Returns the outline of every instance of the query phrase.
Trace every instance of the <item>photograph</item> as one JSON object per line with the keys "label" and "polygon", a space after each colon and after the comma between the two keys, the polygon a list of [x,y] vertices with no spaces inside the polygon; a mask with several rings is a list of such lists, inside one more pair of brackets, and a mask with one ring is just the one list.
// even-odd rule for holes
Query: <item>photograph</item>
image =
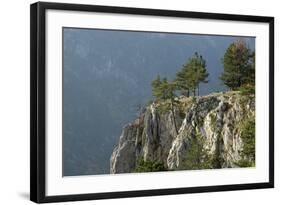
{"label": "photograph", "polygon": [[181,33],[104,29],[69,27],[62,27],[62,81],[63,85],[62,116],[63,120],[62,137],[62,173],[63,177],[90,175],[137,174],[152,172],[181,171],[192,171],[216,169],[236,169],[255,168],[256,162],[255,124],[256,119],[255,82],[255,36],[239,36],[192,33]]}

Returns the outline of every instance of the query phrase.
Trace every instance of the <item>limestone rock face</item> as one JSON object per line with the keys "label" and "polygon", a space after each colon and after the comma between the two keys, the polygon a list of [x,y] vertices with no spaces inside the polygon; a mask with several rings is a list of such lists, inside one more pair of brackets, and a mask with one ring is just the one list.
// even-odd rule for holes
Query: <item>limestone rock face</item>
{"label": "limestone rock face", "polygon": [[134,171],[139,159],[161,162],[169,170],[179,170],[184,169],[184,163],[190,149],[191,139],[199,133],[204,139],[203,147],[211,155],[215,155],[220,158],[222,162],[218,168],[237,167],[237,163],[241,158],[240,154],[243,147],[243,143],[241,137],[241,131],[239,127],[240,122],[247,118],[255,116],[255,100],[254,96],[243,96],[236,92],[229,92],[225,93],[218,93],[206,96],[195,97],[179,97],[180,105],[181,109],[177,107],[174,110],[175,120],[171,111],[161,112],[157,109],[159,105],[153,103],[147,107],[138,119],[124,127],[118,143],[112,154],[110,162],[110,173],[129,173]]}

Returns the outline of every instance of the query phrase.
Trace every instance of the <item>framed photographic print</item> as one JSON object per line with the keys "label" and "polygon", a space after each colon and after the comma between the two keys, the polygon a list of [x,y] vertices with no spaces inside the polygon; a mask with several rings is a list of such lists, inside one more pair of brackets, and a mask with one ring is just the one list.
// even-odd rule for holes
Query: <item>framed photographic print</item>
{"label": "framed photographic print", "polygon": [[30,199],[37,203],[144,196],[266,188],[274,188],[274,17],[221,14],[150,9],[39,2],[31,5],[31,156]]}

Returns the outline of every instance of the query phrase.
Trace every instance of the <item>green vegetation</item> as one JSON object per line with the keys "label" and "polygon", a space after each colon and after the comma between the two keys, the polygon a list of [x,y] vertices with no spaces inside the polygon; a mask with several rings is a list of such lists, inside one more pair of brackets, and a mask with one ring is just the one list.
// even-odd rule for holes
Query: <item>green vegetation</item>
{"label": "green vegetation", "polygon": [[196,102],[196,97],[194,96],[192,96],[192,98],[191,102],[194,103]]}
{"label": "green vegetation", "polygon": [[174,83],[173,82],[169,82],[166,78],[161,79],[159,75],[158,75],[156,79],[151,82],[152,90],[152,94],[156,99],[157,100],[164,100],[171,99],[176,97],[175,90],[176,92],[176,87]]}
{"label": "green vegetation", "polygon": [[188,151],[184,162],[183,169],[191,170],[204,169],[208,169],[212,168],[212,159],[207,150],[203,147],[205,139],[203,137],[200,133],[196,133],[196,135],[192,137],[190,143]]}
{"label": "green vegetation", "polygon": [[255,117],[251,117],[247,119],[241,124],[241,138],[243,143],[243,147],[240,154],[241,154],[242,158],[238,163],[239,166],[244,167],[254,166],[255,164]]}
{"label": "green vegetation", "polygon": [[221,168],[224,161],[221,154],[222,152],[221,148],[222,149],[221,145],[223,144],[223,140],[221,135],[219,131],[218,133],[220,134],[217,137],[216,143],[216,147],[215,152],[211,157],[211,164],[212,168],[219,169],[217,168]]}
{"label": "green vegetation", "polygon": [[137,173],[144,172],[152,172],[163,171],[167,171],[167,169],[165,168],[163,163],[155,161],[146,160],[146,161],[142,158],[138,160],[137,165],[135,169],[135,172],[139,172]]}
{"label": "green vegetation", "polygon": [[223,59],[224,71],[221,76],[220,78],[226,86],[230,88],[232,90],[237,90],[242,87],[247,86],[248,88],[250,84],[253,88],[255,84],[255,52],[248,48],[246,44],[243,40],[238,40],[230,45],[227,49],[224,55]]}
{"label": "green vegetation", "polygon": [[240,161],[236,164],[240,167],[254,167],[255,166],[255,162],[254,161],[250,161],[246,159],[240,159],[242,160],[238,160]]}
{"label": "green vegetation", "polygon": [[196,95],[196,87],[199,95],[199,84],[202,83],[207,83],[208,81],[206,80],[209,74],[208,73],[206,69],[206,62],[201,55],[199,55],[196,51],[192,58],[190,58],[186,64],[184,64],[181,70],[177,72],[175,82],[177,86],[177,89],[184,95],[188,96],[190,95],[190,91],[192,91],[194,96]]}
{"label": "green vegetation", "polygon": [[255,85],[250,84],[246,84],[248,85],[245,85],[239,88],[239,90],[242,95],[246,95],[247,96],[253,94],[255,94]]}
{"label": "green vegetation", "polygon": [[222,151],[220,146],[223,142],[221,136],[218,136],[218,140],[216,142],[216,152],[212,154],[210,154],[208,149],[204,147],[205,141],[204,137],[199,133],[196,134],[196,135],[192,137],[190,142],[190,146],[186,155],[186,157],[184,161],[182,169],[190,170],[211,169],[216,169],[221,168],[223,163],[223,159],[221,155],[221,151]]}

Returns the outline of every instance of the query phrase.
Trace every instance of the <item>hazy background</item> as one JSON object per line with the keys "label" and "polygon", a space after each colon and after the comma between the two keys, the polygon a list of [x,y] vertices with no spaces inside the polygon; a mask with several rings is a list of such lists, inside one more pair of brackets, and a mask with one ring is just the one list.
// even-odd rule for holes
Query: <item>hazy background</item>
{"label": "hazy background", "polygon": [[[102,174],[109,174],[109,164],[110,156],[114,147],[117,143],[123,126],[135,118],[138,104],[144,105],[151,98],[150,83],[158,74],[172,79],[175,74],[188,59],[196,51],[203,55],[206,61],[209,74],[209,83],[201,86],[200,91],[202,95],[217,91],[226,90],[218,78],[223,69],[221,61],[226,48],[239,37],[196,35],[142,32],[114,31],[64,28],[63,32],[64,38],[64,49],[63,84],[64,88],[63,113],[64,117],[63,146],[63,176]],[[251,48],[255,48],[255,38],[243,38]]]}

